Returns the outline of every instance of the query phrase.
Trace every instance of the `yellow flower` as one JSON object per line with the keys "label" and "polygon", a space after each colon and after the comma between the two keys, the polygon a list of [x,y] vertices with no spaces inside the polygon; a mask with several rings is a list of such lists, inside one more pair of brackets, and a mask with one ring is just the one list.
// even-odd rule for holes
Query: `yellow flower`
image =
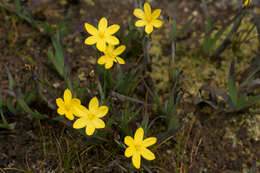
{"label": "yellow flower", "polygon": [[66,118],[70,119],[68,120],[73,120],[74,118],[75,111],[75,107],[79,106],[81,104],[80,100],[76,98],[72,98],[72,95],[70,90],[68,89],[67,88],[64,92],[64,102],[62,98],[58,98],[56,99],[56,103],[58,107],[57,112],[58,114],[63,115],[65,114]]}
{"label": "yellow flower", "polygon": [[105,54],[98,59],[98,64],[102,65],[105,64],[105,68],[108,69],[112,67],[114,62],[116,63],[118,62],[120,64],[125,64],[125,62],[121,57],[117,56],[123,53],[122,52],[125,50],[126,46],[122,45],[118,47],[115,49],[114,50],[114,46],[109,44],[106,49],[103,53]]}
{"label": "yellow flower", "polygon": [[99,21],[98,25],[98,29],[97,29],[93,26],[87,23],[85,23],[85,27],[88,33],[89,33],[93,36],[88,37],[85,41],[85,44],[90,45],[96,44],[97,49],[100,51],[104,51],[106,48],[106,43],[113,44],[111,45],[115,45],[119,44],[119,40],[114,36],[111,36],[115,33],[120,29],[120,26],[115,24],[108,27],[107,28],[108,23],[106,18],[104,17]]}
{"label": "yellow flower", "polygon": [[135,26],[137,27],[141,27],[145,26],[145,31],[148,35],[149,34],[153,31],[153,27],[154,27],[158,28],[162,26],[162,21],[161,21],[157,19],[160,15],[161,11],[161,9],[157,9],[153,11],[155,12],[151,12],[151,8],[149,4],[146,2],[144,5],[144,12],[142,9],[138,8],[135,9],[133,13],[136,17],[142,19],[137,21],[136,20]]}
{"label": "yellow flower", "polygon": [[244,0],[243,5],[243,7],[246,7],[250,4],[251,0]]}
{"label": "yellow flower", "polygon": [[125,150],[125,156],[129,158],[130,157],[132,156],[132,162],[135,168],[136,167],[138,169],[140,168],[141,156],[145,158],[147,160],[153,160],[155,159],[155,155],[149,150],[145,147],[148,147],[154,144],[155,144],[157,139],[154,137],[150,137],[144,140],[143,141],[144,132],[142,128],[138,128],[136,132],[135,131],[134,140],[132,137],[128,136],[127,135],[124,139],[124,143],[129,147]]}
{"label": "yellow flower", "polygon": [[106,106],[100,106],[99,108],[99,103],[97,98],[95,97],[91,99],[89,103],[89,109],[88,109],[82,105],[75,108],[77,111],[76,116],[78,116],[80,118],[76,120],[73,125],[73,128],[78,129],[86,127],[86,129],[85,131],[87,135],[92,135],[97,127],[97,129],[104,128],[105,126],[105,125],[104,121],[100,119],[102,117],[106,115],[108,111],[108,107]]}

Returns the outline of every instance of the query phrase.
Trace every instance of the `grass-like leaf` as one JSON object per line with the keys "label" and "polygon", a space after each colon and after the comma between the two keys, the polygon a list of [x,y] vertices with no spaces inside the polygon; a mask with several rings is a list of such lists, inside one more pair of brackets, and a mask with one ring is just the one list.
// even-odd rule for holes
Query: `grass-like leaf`
{"label": "grass-like leaf", "polygon": [[17,100],[18,103],[25,112],[29,114],[34,118],[41,119],[43,119],[48,118],[46,116],[41,114],[37,111],[35,111],[31,110],[31,109],[24,100],[25,99],[19,98]]}
{"label": "grass-like leaf", "polygon": [[229,95],[232,101],[232,106],[235,107],[236,107],[238,102],[237,91],[235,83],[235,67],[234,69],[235,64],[234,61],[232,61],[230,69],[230,73],[229,77],[228,86]]}

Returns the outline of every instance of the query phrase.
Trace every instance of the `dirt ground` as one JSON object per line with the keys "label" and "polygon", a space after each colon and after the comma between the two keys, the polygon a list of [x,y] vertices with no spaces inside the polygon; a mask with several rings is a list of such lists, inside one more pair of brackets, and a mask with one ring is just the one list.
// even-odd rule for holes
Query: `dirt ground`
{"label": "dirt ground", "polygon": [[[250,115],[243,112],[235,113],[228,113],[220,112],[212,114],[214,110],[207,105],[194,106],[191,96],[185,96],[178,111],[184,124],[178,139],[172,138],[159,148],[157,152],[161,153],[157,161],[153,161],[150,170],[154,172],[176,172],[176,168],[184,169],[188,167],[188,172],[198,173],[202,172],[209,173],[235,173],[246,172],[256,164],[255,173],[260,171],[259,161],[260,157],[260,114]],[[0,129],[0,172],[20,172],[25,169],[29,172],[82,172],[81,168],[76,167],[77,163],[72,163],[68,155],[56,153],[71,153],[70,151],[80,149],[79,155],[86,159],[83,163],[85,172],[126,172],[116,166],[120,164],[126,164],[126,159],[122,156],[111,156],[107,153],[100,153],[100,149],[107,146],[88,147],[84,143],[84,137],[75,132],[64,123],[48,120],[41,121],[33,119],[26,113],[15,116],[7,111],[6,117],[8,121],[16,123],[15,129],[10,131]],[[71,77],[76,80],[82,75],[90,80],[82,80],[80,85],[84,86],[88,81],[92,80],[89,74],[95,69],[95,60],[97,55],[93,47],[82,44],[87,35],[84,26],[84,21],[94,25],[103,16],[107,17],[110,23],[120,23],[125,28],[130,17],[131,19],[134,6],[132,0],[62,0],[58,1],[44,0],[39,1],[27,0],[23,2],[23,8],[30,9],[35,18],[50,23],[61,19],[66,13],[68,9],[72,8],[72,15],[69,19],[70,33],[62,40],[71,71]],[[57,92],[53,96],[49,93],[49,101],[55,104],[55,98],[62,94],[64,89],[62,80],[57,76],[47,58],[47,50],[51,45],[51,41],[28,24],[6,10],[0,8],[0,90],[8,88],[8,78],[5,68],[9,69],[14,77],[17,88],[23,88],[31,76],[30,70],[27,69],[25,64],[32,64],[34,58],[38,56],[44,64],[43,72],[44,77]],[[176,44],[187,44],[187,48],[176,53],[177,60],[183,69],[185,78],[193,78],[188,75],[191,65],[196,69],[193,73],[198,76],[202,66],[193,64],[198,61],[205,62],[192,53],[199,41],[195,36],[205,32],[205,15],[202,8],[201,1],[197,0],[192,1],[184,0],[152,0],[152,8],[161,8],[163,12],[162,19],[166,22],[168,17],[175,18],[179,25],[183,25],[191,16],[196,18],[191,30],[194,34]],[[235,14],[239,7],[239,2],[223,1],[209,3],[208,15],[213,19],[213,23],[222,24]],[[47,107],[45,102],[32,102],[31,106],[36,109],[42,109],[42,112],[53,114],[54,111]],[[160,43],[164,46],[162,52],[163,57],[170,57],[170,46],[167,40],[160,39]],[[210,68],[219,69],[229,66],[231,60],[227,58],[221,64],[228,64],[221,67],[216,67],[216,63],[207,59]],[[165,27],[155,32],[155,38],[167,35],[167,21]],[[106,159],[100,164],[95,163],[95,154]],[[244,60],[240,60],[248,66],[254,55],[253,54]],[[207,75],[198,79],[201,83],[207,81]],[[180,153],[175,153],[178,145]],[[11,6],[13,2],[5,2]],[[65,163],[72,164],[68,167]],[[123,31],[122,36],[127,35]],[[219,83],[215,85],[223,86]],[[188,92],[192,94],[193,90]],[[113,139],[114,135],[109,137]],[[89,149],[89,153],[85,154]]]}

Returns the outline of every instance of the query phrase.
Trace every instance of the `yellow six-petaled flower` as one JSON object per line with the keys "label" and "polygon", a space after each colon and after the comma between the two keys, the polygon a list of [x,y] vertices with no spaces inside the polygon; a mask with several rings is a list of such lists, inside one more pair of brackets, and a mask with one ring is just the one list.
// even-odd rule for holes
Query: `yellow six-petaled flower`
{"label": "yellow six-petaled flower", "polygon": [[118,55],[122,54],[126,47],[127,46],[122,45],[118,47],[115,49],[114,50],[114,46],[109,44],[106,49],[103,53],[105,54],[99,58],[97,62],[101,65],[105,64],[105,68],[108,69],[110,69],[113,65],[114,61],[116,63],[118,62],[120,64],[125,64],[125,61],[120,57]]}
{"label": "yellow six-petaled flower", "polygon": [[145,158],[147,160],[153,160],[155,159],[155,155],[148,149],[146,148],[148,147],[154,144],[155,144],[157,139],[154,137],[150,137],[143,140],[144,132],[142,128],[138,128],[135,133],[134,138],[134,140],[131,136],[127,136],[124,138],[124,142],[128,147],[125,151],[125,156],[127,157],[131,157],[132,155],[132,162],[135,168],[139,169],[140,168],[141,160],[141,156]]}
{"label": "yellow six-petaled flower", "polygon": [[80,118],[76,120],[73,125],[73,128],[78,129],[86,127],[86,129],[85,131],[87,135],[92,135],[96,129],[104,128],[105,127],[105,123],[104,122],[101,118],[106,115],[108,111],[108,107],[106,106],[100,106],[99,108],[99,103],[97,98],[95,97],[91,99],[89,103],[89,109],[88,109],[82,105],[75,108],[76,110],[76,114],[74,114]]}
{"label": "yellow six-petaled flower", "polygon": [[142,9],[138,8],[135,9],[133,13],[136,17],[142,19],[137,21],[136,20],[135,26],[137,27],[141,27],[145,26],[145,31],[148,35],[149,34],[153,31],[153,27],[154,27],[158,28],[162,26],[162,21],[161,21],[157,19],[160,15],[161,13],[161,9],[157,9],[152,12],[151,13],[151,8],[149,4],[146,2],[144,5],[144,12]]}
{"label": "yellow six-petaled flower", "polygon": [[85,23],[85,27],[88,33],[92,35],[91,36],[85,39],[85,44],[90,45],[96,44],[97,49],[100,51],[105,51],[107,45],[106,44],[116,45],[119,44],[119,40],[114,36],[111,35],[115,34],[120,28],[120,26],[115,24],[108,27],[107,25],[108,25],[107,19],[104,17],[99,21],[98,25],[98,29],[97,29],[93,26],[87,23]]}
{"label": "yellow six-petaled flower", "polygon": [[58,107],[57,112],[58,114],[63,115],[65,114],[65,117],[69,119],[69,120],[73,120],[74,119],[75,111],[75,107],[79,106],[80,104],[81,106],[81,102],[80,100],[76,98],[72,98],[72,94],[70,90],[68,89],[67,88],[64,92],[64,102],[62,98],[58,98],[56,99],[56,103]]}

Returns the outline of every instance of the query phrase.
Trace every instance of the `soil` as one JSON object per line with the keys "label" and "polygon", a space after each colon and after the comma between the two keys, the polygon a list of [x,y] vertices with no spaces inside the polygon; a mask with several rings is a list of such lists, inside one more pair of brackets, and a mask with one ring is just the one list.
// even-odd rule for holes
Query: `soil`
{"label": "soil", "polygon": [[[259,160],[260,156],[260,137],[259,132],[260,114],[250,115],[244,112],[234,113],[216,112],[207,105],[193,106],[192,99],[196,94],[188,90],[189,95],[185,95],[178,112],[184,124],[177,138],[170,139],[158,148],[158,161],[152,161],[149,167],[151,172],[207,172],[212,173],[216,172],[231,173],[247,172],[250,168],[255,167],[255,172],[260,172]],[[17,124],[13,130],[0,129],[0,172],[27,172],[128,172],[117,166],[124,165],[130,161],[123,157],[123,151],[121,156],[114,156],[117,149],[109,151],[113,144],[94,146],[85,145],[85,138],[74,131],[66,120],[59,122],[48,120],[36,120],[24,112],[15,116],[6,110],[5,115],[8,122]],[[73,1],[69,0],[53,1],[48,0],[38,1],[29,0],[22,2],[23,8],[30,9],[35,19],[51,23],[61,20],[68,10],[72,8],[72,15],[69,19],[70,32],[62,41],[71,71],[70,77],[75,81],[85,77],[80,82],[80,86],[90,86],[90,81],[96,84],[95,77],[91,77],[92,71],[96,75],[96,60],[97,54],[94,48],[83,43],[88,34],[83,27],[85,22],[95,25],[102,16],[108,17],[109,24],[121,23],[123,28],[127,28],[128,21],[132,16],[134,5],[133,0],[77,0]],[[47,51],[51,46],[51,40],[9,11],[0,8],[0,90],[8,90],[8,76],[6,72],[7,67],[13,76],[16,88],[25,89],[28,82],[33,77],[30,68],[35,69],[43,74],[43,80],[48,81],[52,92],[44,91],[51,104],[55,105],[55,99],[61,95],[65,89],[62,80],[56,73],[47,57]],[[175,18],[179,25],[184,25],[191,16],[197,18],[192,27],[193,35],[177,44],[187,44],[187,49],[177,52],[177,62],[186,64],[181,66],[186,73],[190,70],[188,65],[193,63],[183,57],[183,62],[181,56],[196,56],[196,53],[192,54],[186,53],[199,47],[191,48],[199,42],[194,35],[199,35],[205,31],[204,23],[205,15],[200,1],[182,1],[164,0],[160,1],[152,0],[152,8],[161,8],[163,12],[162,19],[166,21],[168,17]],[[208,14],[212,19],[213,23],[222,24],[236,14],[239,7],[239,2],[221,1],[209,3]],[[54,117],[56,112],[47,106],[46,102],[42,100],[38,102],[32,101],[30,106],[35,109]],[[170,46],[168,41],[163,39],[159,41],[163,45],[162,58],[170,56]],[[79,151],[83,168],[78,167],[79,161],[74,163],[70,158],[71,151]],[[168,33],[166,23],[162,30],[155,31],[155,38]],[[92,92],[88,91],[88,97],[97,95],[98,90],[94,88]],[[206,59],[214,69],[219,69],[216,64],[206,57]],[[41,69],[37,68],[37,57],[43,65]],[[15,2],[5,2],[8,6],[13,7]],[[110,134],[111,141],[116,138],[116,134]],[[195,76],[202,69],[198,64],[197,69]],[[2,92],[3,99],[8,98],[6,92]],[[195,57],[193,62],[202,61],[199,57]],[[248,63],[252,59],[252,55],[243,63]],[[120,36],[125,36],[127,32],[120,32]],[[226,58],[222,64],[231,62]],[[200,82],[208,81],[205,76]],[[149,80],[154,79],[152,72]],[[165,97],[163,88],[161,97]],[[95,157],[99,157],[100,163],[94,163],[99,159]],[[75,161],[76,155],[72,155]],[[153,85],[157,87],[158,82]],[[257,105],[252,107],[258,109]],[[223,85],[219,83],[215,86]]]}

